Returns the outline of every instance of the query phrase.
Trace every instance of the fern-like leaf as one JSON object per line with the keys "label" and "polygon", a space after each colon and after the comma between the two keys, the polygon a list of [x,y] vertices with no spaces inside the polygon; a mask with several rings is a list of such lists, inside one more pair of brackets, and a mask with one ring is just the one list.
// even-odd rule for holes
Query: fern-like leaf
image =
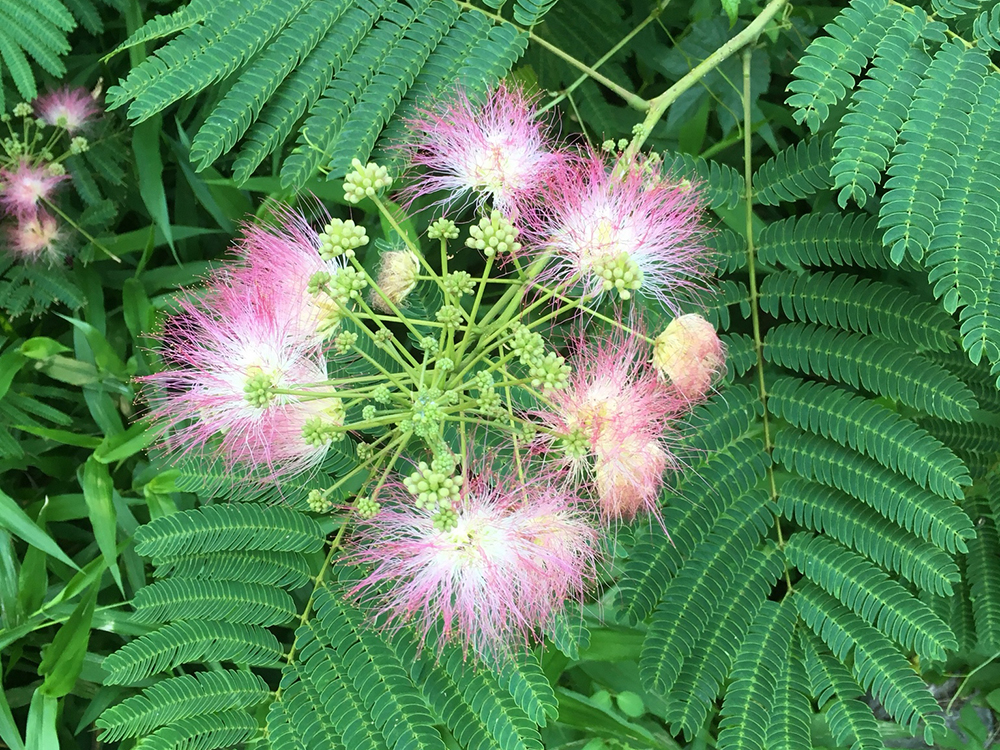
{"label": "fern-like leaf", "polygon": [[916,651],[922,658],[944,660],[946,650],[957,649],[958,644],[946,624],[902,586],[864,558],[833,541],[805,532],[797,532],[790,537],[785,550],[787,559],[812,580],[869,623],[891,637],[906,649]]}
{"label": "fern-like leaf", "polygon": [[1000,648],[1000,541],[995,520],[989,506],[979,498],[971,498],[965,506],[976,522],[977,537],[970,542],[967,557],[967,579],[970,585],[969,598],[971,602],[978,644],[987,651],[994,651]]}
{"label": "fern-like leaf", "polygon": [[714,161],[708,161],[685,153],[665,152],[663,156],[663,168],[665,173],[688,177],[695,175],[698,179],[706,201],[710,208],[735,208],[743,198],[745,187],[745,179],[738,171]]}
{"label": "fern-like leaf", "polygon": [[781,202],[800,200],[832,185],[830,173],[833,162],[833,140],[830,135],[802,141],[781,151],[758,168],[754,176],[754,195],[757,202],[764,205],[776,205]]}
{"label": "fern-like leaf", "polygon": [[169,620],[196,620],[220,618],[236,624],[253,624],[268,626],[287,623],[295,616],[296,608],[293,599],[281,589],[260,584],[229,581],[173,578],[155,582],[140,589],[134,597],[135,617],[140,622],[161,622]]}
{"label": "fern-like leaf", "polygon": [[802,654],[800,640],[793,636],[790,642],[787,657],[780,666],[774,693],[771,716],[764,745],[769,750],[797,750],[812,746],[811,728],[812,710],[810,703],[810,686]]}
{"label": "fern-like leaf", "polygon": [[972,480],[965,465],[946,445],[925,429],[875,401],[858,396],[837,386],[779,376],[771,385],[768,406],[772,413],[801,429],[815,433],[871,457],[886,467],[903,474],[921,486],[949,499],[958,500],[963,497],[962,488],[971,484]]}
{"label": "fern-like leaf", "polygon": [[782,485],[778,500],[779,508],[786,517],[805,527],[827,535],[854,549],[882,566],[903,576],[922,589],[951,597],[953,592],[952,585],[961,581],[959,569],[951,557],[934,545],[918,539],[897,525],[887,520],[860,501],[834,489],[795,477]]}
{"label": "fern-like leaf", "polygon": [[873,337],[868,337],[813,325],[787,324],[771,329],[765,339],[765,356],[771,362],[801,372],[835,380],[885,396],[932,415],[959,422],[969,422],[977,405],[969,388],[945,369],[914,353],[908,348]]}
{"label": "fern-like leaf", "polygon": [[266,584],[292,589],[305,585],[309,579],[309,568],[304,555],[291,552],[275,552],[255,550],[226,550],[221,552],[179,557],[154,559],[155,575],[160,578],[170,575],[181,578],[221,579]]}
{"label": "fern-like leaf", "polygon": [[244,708],[260,704],[269,697],[270,691],[265,681],[251,672],[222,670],[185,675],[164,680],[146,689],[139,695],[131,697],[104,712],[95,724],[103,731],[99,740],[106,742],[148,734],[155,728],[173,723],[196,715]]}
{"label": "fern-like leaf", "polygon": [[[878,237],[876,219],[862,214],[825,213],[793,217],[768,224],[756,238],[757,256],[762,262],[773,265],[780,264],[787,267],[810,266],[859,266],[865,268],[890,268],[896,266]],[[919,268],[910,258],[902,266]]]}
{"label": "fern-like leaf", "polygon": [[801,582],[797,585],[794,600],[802,618],[841,661],[846,661],[849,654],[853,653],[852,675],[865,690],[870,690],[890,715],[915,736],[923,722],[925,742],[933,743],[933,731],[943,729],[944,723],[937,704],[925,684],[917,675],[903,656],[885,636],[828,594],[810,582]]}
{"label": "fern-like leaf", "polygon": [[782,431],[776,436],[774,459],[801,476],[835,487],[863,501],[882,515],[917,535],[950,552],[967,550],[966,541],[975,537],[973,525],[966,514],[955,504],[920,488],[908,480],[858,454],[824,439],[791,429]]}

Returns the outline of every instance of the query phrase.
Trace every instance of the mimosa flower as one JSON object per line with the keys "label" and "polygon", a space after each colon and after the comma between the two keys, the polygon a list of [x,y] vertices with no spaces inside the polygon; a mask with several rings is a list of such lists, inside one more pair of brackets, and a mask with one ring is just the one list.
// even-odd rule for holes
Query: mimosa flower
{"label": "mimosa flower", "polygon": [[92,120],[101,110],[91,93],[85,89],[65,87],[38,98],[35,102],[35,111],[38,117],[49,125],[63,128],[70,133],[77,132]]}
{"label": "mimosa flower", "polygon": [[409,199],[441,191],[448,192],[450,202],[475,194],[481,209],[488,198],[494,208],[513,218],[533,200],[544,183],[567,163],[567,156],[558,150],[548,132],[550,123],[539,116],[534,102],[519,89],[502,83],[480,103],[473,103],[462,90],[456,91],[450,104],[441,110],[423,112],[407,124],[413,137],[407,148],[410,163],[428,168],[405,193]]}
{"label": "mimosa flower", "polygon": [[45,258],[51,261],[59,257],[59,245],[64,238],[55,218],[40,210],[36,215],[22,220],[8,230],[8,238],[9,248],[23,260],[30,261]]}
{"label": "mimosa flower", "polygon": [[68,178],[66,174],[53,174],[42,165],[34,166],[25,161],[21,161],[16,170],[0,169],[0,204],[6,212],[20,219],[29,219],[34,217],[41,201],[49,200],[59,183]]}
{"label": "mimosa flower", "polygon": [[568,599],[580,600],[594,577],[596,533],[573,506],[572,499],[555,487],[525,485],[515,481],[496,486],[471,481],[447,520],[451,523],[442,523],[442,512],[416,508],[409,493],[404,488],[389,488],[387,501],[378,514],[362,524],[354,541],[353,561],[371,565],[370,573],[352,591],[359,597],[373,596],[376,613],[387,616],[390,627],[413,623],[423,642],[433,632],[440,632],[443,641],[456,642],[480,655],[504,658],[516,644],[530,644],[563,608]]}
{"label": "mimosa flower", "polygon": [[600,154],[591,154],[574,169],[564,169],[555,174],[542,205],[525,224],[532,226],[539,239],[535,250],[552,254],[550,265],[539,280],[566,286],[582,285],[584,297],[596,297],[612,292],[625,301],[635,295],[653,298],[666,308],[673,309],[680,291],[698,286],[707,269],[707,250],[699,244],[704,232],[699,224],[703,206],[698,192],[689,185],[678,184],[659,172],[659,167],[643,161],[629,165],[609,164]]}
{"label": "mimosa flower", "polygon": [[653,366],[669,380],[670,387],[688,401],[698,401],[705,397],[725,365],[725,350],[714,328],[707,320],[696,314],[687,314],[675,318],[655,340],[653,354]]}

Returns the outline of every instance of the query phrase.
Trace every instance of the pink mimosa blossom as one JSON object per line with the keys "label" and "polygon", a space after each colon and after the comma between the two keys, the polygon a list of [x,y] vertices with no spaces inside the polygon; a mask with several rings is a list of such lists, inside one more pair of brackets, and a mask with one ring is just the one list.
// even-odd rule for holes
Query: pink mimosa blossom
{"label": "pink mimosa blossom", "polygon": [[569,286],[580,284],[586,297],[598,297],[610,291],[627,300],[634,294],[655,299],[666,308],[673,309],[680,292],[698,286],[708,267],[708,252],[699,244],[704,233],[699,222],[703,206],[698,191],[689,185],[676,183],[659,172],[659,167],[648,162],[609,164],[601,155],[591,153],[575,168],[558,171],[551,182],[541,207],[528,222],[538,235],[537,252],[551,253],[552,259],[539,280]]}
{"label": "pink mimosa blossom", "polygon": [[164,446],[174,455],[203,451],[217,439],[224,464],[274,476],[299,473],[322,461],[335,428],[343,425],[343,406],[338,398],[306,398],[277,390],[311,391],[327,377],[326,362],[317,346],[300,337],[294,326],[283,320],[273,299],[221,276],[201,300],[191,297],[182,300],[180,313],[167,320],[162,337],[165,370],[142,378],[151,409],[150,418],[162,430]]}
{"label": "pink mimosa blossom", "polygon": [[351,592],[361,598],[372,598],[376,614],[386,615],[390,628],[412,623],[423,640],[439,630],[443,641],[456,642],[480,655],[502,658],[519,644],[528,644],[538,637],[538,630],[550,624],[568,599],[580,600],[594,577],[596,533],[562,490],[549,486],[506,482],[501,486],[472,481],[454,507],[458,521],[444,529],[430,510],[416,508],[405,488],[388,488],[389,501],[375,517],[361,525],[354,541],[353,561],[370,565],[369,573]]}
{"label": "pink mimosa blossom", "polygon": [[0,204],[5,212],[20,219],[28,219],[34,217],[39,208],[39,203],[44,200],[49,200],[59,183],[68,178],[68,175],[53,175],[42,165],[34,166],[25,161],[21,161],[16,170],[0,169]]}
{"label": "pink mimosa blossom", "polygon": [[476,194],[480,209],[489,198],[494,208],[513,219],[534,198],[544,183],[567,162],[567,156],[556,149],[546,120],[539,117],[534,101],[518,88],[501,83],[481,104],[473,103],[463,91],[457,90],[452,101],[441,109],[423,112],[407,123],[413,138],[407,149],[409,163],[427,168],[427,173],[419,175],[406,193],[409,199],[440,191],[449,193],[448,203]]}
{"label": "pink mimosa blossom", "polygon": [[725,350],[714,328],[707,320],[696,314],[685,314],[674,319],[656,339],[654,344],[653,363],[661,375],[666,377],[671,387],[685,399],[692,402],[703,399],[708,393],[717,377],[725,367]]}
{"label": "pink mimosa blossom", "polygon": [[661,384],[649,362],[648,346],[640,336],[620,330],[609,335],[580,337],[569,362],[573,369],[567,388],[548,393],[552,408],[534,413],[551,432],[539,436],[537,446],[576,483],[591,478],[597,506],[606,521],[633,518],[641,509],[656,514],[665,469],[677,467],[678,461],[668,450],[666,440],[671,434],[673,422],[688,408],[686,402]]}
{"label": "pink mimosa blossom", "polygon": [[73,88],[65,87],[38,98],[35,102],[35,111],[38,117],[49,125],[63,128],[70,133],[77,132],[92,120],[101,110],[91,93],[85,89],[79,87]]}
{"label": "pink mimosa blossom", "polygon": [[30,261],[46,258],[51,261],[56,260],[60,254],[58,248],[64,237],[55,218],[40,210],[36,215],[21,220],[14,226],[9,228],[7,233],[9,248],[23,260]]}
{"label": "pink mimosa blossom", "polygon": [[281,208],[275,211],[276,220],[269,225],[245,224],[236,246],[241,265],[234,275],[235,282],[257,290],[268,298],[273,306],[276,319],[281,320],[288,333],[319,341],[328,337],[338,328],[342,314],[338,305],[323,291],[312,295],[309,290],[310,280],[318,273],[334,273],[344,265],[340,260],[323,261],[320,255],[320,236],[303,215],[289,208]]}

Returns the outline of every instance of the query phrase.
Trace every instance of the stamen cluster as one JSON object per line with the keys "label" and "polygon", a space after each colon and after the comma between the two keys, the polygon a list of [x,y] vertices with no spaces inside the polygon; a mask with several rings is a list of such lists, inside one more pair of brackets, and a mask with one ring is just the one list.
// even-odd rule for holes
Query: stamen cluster
{"label": "stamen cluster", "polygon": [[[365,569],[352,593],[395,627],[411,622],[424,639],[456,640],[483,656],[503,656],[551,626],[568,601],[581,600],[596,586],[604,533],[644,512],[658,518],[667,469],[677,469],[678,420],[710,390],[725,360],[713,327],[693,313],[679,318],[654,339],[642,324],[653,312],[679,310],[681,293],[704,281],[698,191],[640,160],[630,164],[592,152],[559,148],[524,93],[502,86],[476,105],[462,94],[415,123],[404,199],[443,190],[436,206],[457,205],[474,195],[479,215],[443,217],[436,208],[404,217],[384,193],[398,179],[381,166],[357,161],[343,183],[349,202],[370,201],[379,217],[327,217],[319,229],[290,208],[274,208],[271,223],[247,225],[237,245],[238,260],[185,300],[163,330],[164,371],[145,378],[147,394],[167,451],[219,459],[251,488],[319,468],[331,449],[354,454],[357,466],[303,497],[287,498],[312,512],[343,514],[342,534],[329,552]],[[426,231],[420,240],[400,225],[403,220]],[[379,225],[389,228],[369,244]]]}

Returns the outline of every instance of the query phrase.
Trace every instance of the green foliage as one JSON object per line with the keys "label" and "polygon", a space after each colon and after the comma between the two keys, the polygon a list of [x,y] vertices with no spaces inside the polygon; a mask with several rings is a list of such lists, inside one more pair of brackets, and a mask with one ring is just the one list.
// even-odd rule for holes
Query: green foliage
{"label": "green foliage", "polygon": [[[190,155],[201,171],[242,143],[233,166],[235,179],[245,183],[267,156],[281,148],[304,115],[295,148],[282,170],[282,184],[297,189],[321,170],[334,179],[342,177],[354,157],[366,162],[376,147],[383,151],[405,135],[393,119],[413,115],[416,107],[458,81],[474,95],[506,73],[524,48],[525,38],[508,24],[493,26],[476,11],[461,12],[456,4],[416,0],[410,5],[390,0],[322,0],[318,3],[293,0],[271,3],[230,0],[214,4],[192,3],[169,16],[153,18],[122,46],[178,34],[107,93],[111,108],[129,104],[128,115],[135,122],[145,121],[180,99],[195,96],[220,79],[233,82],[193,137]],[[519,2],[515,10],[517,23],[534,24],[552,6],[552,1],[540,4]],[[388,123],[386,137],[376,143]]]}
{"label": "green foliage", "polygon": [[830,186],[830,169],[833,159],[832,138],[826,137],[802,142],[781,152],[760,166],[755,174],[753,187],[757,202],[764,205],[776,205],[780,202],[802,199]]}

